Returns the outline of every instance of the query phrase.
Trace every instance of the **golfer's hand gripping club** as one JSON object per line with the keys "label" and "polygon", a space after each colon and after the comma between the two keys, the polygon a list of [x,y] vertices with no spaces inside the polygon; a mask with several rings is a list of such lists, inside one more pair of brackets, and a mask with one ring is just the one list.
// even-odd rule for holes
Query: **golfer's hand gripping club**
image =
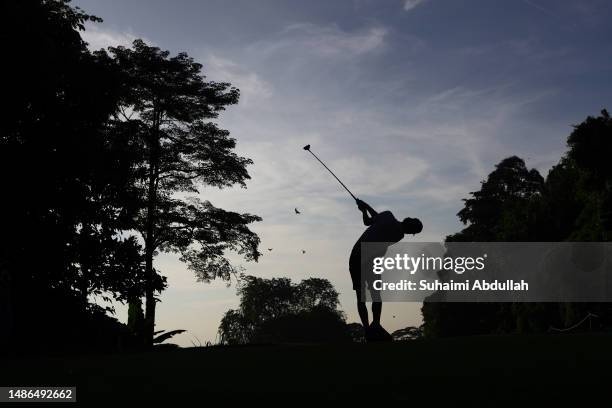
{"label": "golfer's hand gripping club", "polygon": [[367,210],[367,204],[363,201],[357,198],[355,199],[356,203],[359,210],[362,211],[362,212]]}

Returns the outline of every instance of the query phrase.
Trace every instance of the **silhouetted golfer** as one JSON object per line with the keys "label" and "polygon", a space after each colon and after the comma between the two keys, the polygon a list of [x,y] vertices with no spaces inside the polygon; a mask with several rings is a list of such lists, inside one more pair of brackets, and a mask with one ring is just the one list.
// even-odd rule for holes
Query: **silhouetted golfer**
{"label": "silhouetted golfer", "polygon": [[[357,205],[363,216],[364,225],[369,226],[356,242],[352,250],[349,261],[349,266],[353,287],[356,292],[358,313],[366,333],[367,341],[380,340],[391,340],[391,336],[384,330],[380,324],[382,305],[379,292],[373,289],[372,282],[375,280],[371,262],[374,257],[384,256],[389,245],[401,241],[405,234],[416,234],[421,232],[423,227],[421,221],[415,218],[405,218],[402,222],[398,221],[390,211],[378,213],[364,201],[357,199]],[[368,253],[368,259],[363,264],[364,269],[363,280],[362,275],[361,243],[381,243],[373,249],[372,253]],[[368,313],[365,303],[362,298],[362,294],[367,287],[372,298],[372,312],[373,318],[371,326],[369,322]]]}

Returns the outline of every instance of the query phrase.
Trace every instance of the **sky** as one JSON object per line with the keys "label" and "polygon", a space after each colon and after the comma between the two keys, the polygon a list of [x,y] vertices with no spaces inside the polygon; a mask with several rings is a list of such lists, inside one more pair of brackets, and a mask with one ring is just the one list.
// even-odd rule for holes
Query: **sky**
{"label": "sky", "polygon": [[[83,34],[91,49],[128,44],[137,37],[174,54],[185,51],[203,65],[203,73],[209,80],[229,82],[241,89],[240,103],[227,109],[217,121],[238,140],[237,153],[253,159],[247,189],[201,189],[199,197],[227,210],[258,214],[264,219],[251,228],[260,235],[263,256],[258,263],[245,263],[233,254],[229,256],[249,274],[261,277],[289,277],[296,282],[309,277],[328,278],[340,293],[341,306],[350,321],[358,321],[348,269],[349,252],[364,228],[354,202],[326,171],[301,148],[308,143],[356,195],[378,210],[390,209],[398,218],[417,217],[425,224],[422,233],[405,241],[439,241],[463,228],[456,216],[466,198],[502,159],[515,154],[545,175],[566,150],[565,142],[574,124],[612,104],[612,24],[612,2],[601,0],[336,0],[332,1],[272,0],[73,0],[73,4],[105,20],[89,26]],[[169,287],[162,295],[157,311],[157,329],[188,329],[172,341],[185,347],[215,341],[221,316],[239,304],[235,286],[224,282],[202,283],[173,255],[161,254],[154,266],[168,277]],[[392,303],[383,307],[383,324],[389,331],[421,323],[420,303]],[[127,320],[125,307],[117,307],[117,319]]]}

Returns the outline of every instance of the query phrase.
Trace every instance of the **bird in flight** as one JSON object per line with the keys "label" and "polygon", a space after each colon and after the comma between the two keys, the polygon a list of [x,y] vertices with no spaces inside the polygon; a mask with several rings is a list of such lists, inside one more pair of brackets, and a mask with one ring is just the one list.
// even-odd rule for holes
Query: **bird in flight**
{"label": "bird in flight", "polygon": [[301,214],[301,213],[296,207],[294,210],[296,214]]}
{"label": "bird in flight", "polygon": [[302,250],[302,253],[305,254],[307,252],[304,250]]}
{"label": "bird in flight", "polygon": [[272,248],[268,248],[268,251],[272,251],[274,249]]}

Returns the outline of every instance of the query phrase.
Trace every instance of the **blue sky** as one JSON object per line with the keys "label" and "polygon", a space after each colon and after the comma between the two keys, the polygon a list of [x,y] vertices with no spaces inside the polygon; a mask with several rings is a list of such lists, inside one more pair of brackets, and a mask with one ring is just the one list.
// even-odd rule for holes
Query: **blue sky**
{"label": "blue sky", "polygon": [[[574,124],[612,104],[612,24],[612,3],[604,0],[534,0],[476,1],[442,0],[226,1],[77,0],[73,3],[105,21],[89,27],[83,35],[93,49],[142,39],[172,52],[186,51],[204,65],[204,73],[211,80],[228,81],[242,89],[241,102],[224,113],[219,122],[238,140],[238,153],[254,159],[248,189],[202,189],[200,197],[228,209],[256,213],[265,219],[253,228],[260,234],[265,254],[258,264],[244,264],[247,273],[259,276],[288,276],[297,281],[310,276],[329,278],[340,292],[342,305],[350,321],[357,320],[347,267],[348,255],[362,228],[356,207],[328,174],[300,148],[307,143],[333,168],[354,193],[378,209],[391,209],[398,218],[417,216],[426,226],[418,241],[436,241],[462,228],[456,217],[464,199],[502,158],[515,154],[545,174],[565,150],[565,140]],[[170,280],[157,311],[159,329],[189,329],[176,341],[183,345],[214,339],[222,313],[238,304],[234,289],[221,282],[201,284],[174,256],[161,255],[155,264]],[[419,304],[398,303],[384,307],[383,323],[391,330],[420,322]],[[292,208],[299,207],[304,214],[296,217]],[[126,320],[121,307],[118,318]]]}

